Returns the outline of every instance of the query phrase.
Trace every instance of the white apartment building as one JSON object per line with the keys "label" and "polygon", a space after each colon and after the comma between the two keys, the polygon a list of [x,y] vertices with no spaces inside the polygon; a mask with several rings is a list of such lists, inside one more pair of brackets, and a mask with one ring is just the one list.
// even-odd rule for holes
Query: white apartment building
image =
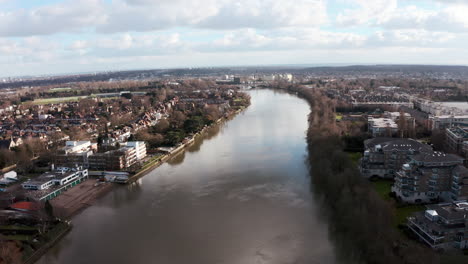
{"label": "white apartment building", "polygon": [[125,146],[134,148],[136,153],[136,158],[137,160],[141,160],[145,158],[147,155],[146,143],[143,141],[129,141],[131,142],[127,142],[124,144]]}
{"label": "white apartment building", "polygon": [[389,118],[377,118],[369,117],[368,120],[368,129],[370,133],[371,133],[373,137],[386,136],[390,137],[398,132],[398,126],[393,119]]}

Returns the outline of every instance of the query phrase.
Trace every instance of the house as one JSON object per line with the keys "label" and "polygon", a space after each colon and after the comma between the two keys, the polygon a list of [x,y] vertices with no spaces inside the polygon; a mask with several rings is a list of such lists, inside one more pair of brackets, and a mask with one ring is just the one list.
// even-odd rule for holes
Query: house
{"label": "house", "polygon": [[18,181],[18,177],[16,172],[15,171],[11,171],[6,173],[0,177],[0,185],[8,185],[10,184]]}
{"label": "house", "polygon": [[6,149],[10,150],[15,147],[17,147],[23,144],[23,142],[21,138],[15,138],[11,137],[10,139],[4,140],[0,140],[0,149]]}
{"label": "house", "polygon": [[452,203],[447,203],[432,205],[428,205],[425,211],[415,213],[410,217],[408,218],[407,227],[423,242],[434,249],[468,249],[468,201],[457,201]]}

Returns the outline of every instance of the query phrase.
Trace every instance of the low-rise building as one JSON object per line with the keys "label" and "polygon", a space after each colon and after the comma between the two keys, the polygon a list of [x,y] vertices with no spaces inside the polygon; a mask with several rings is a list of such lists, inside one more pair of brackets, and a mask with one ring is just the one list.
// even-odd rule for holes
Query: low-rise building
{"label": "low-rise building", "polygon": [[31,198],[38,201],[49,200],[56,197],[66,190],[80,183],[88,178],[88,170],[80,168],[64,168],[62,167],[50,172],[45,173],[33,180],[30,180],[22,184],[23,189],[28,190],[26,195]]}
{"label": "low-rise building", "polygon": [[467,127],[468,125],[468,115],[458,115],[460,116],[452,115],[441,115],[439,116],[431,116],[430,115],[428,125],[429,123],[429,129],[434,130],[440,129],[441,130],[455,126]]}
{"label": "low-rise building", "polygon": [[447,128],[446,131],[446,142],[445,147],[447,152],[452,153],[458,154],[459,155],[463,155],[464,151],[463,147],[463,143],[464,141],[468,141],[468,130],[465,128],[460,127],[456,126],[458,127]]}
{"label": "low-rise building", "polygon": [[401,201],[409,203],[422,203],[435,202],[440,200],[445,201],[450,201],[459,200],[468,197],[468,169],[463,166],[464,159],[456,155],[437,152],[426,152],[413,156],[410,162],[403,165],[401,169],[396,173],[395,180],[392,190]]}
{"label": "low-rise building", "polygon": [[453,248],[462,249],[468,249],[468,201],[456,201],[458,202],[430,205],[427,206],[427,210],[420,212],[418,212],[409,217],[407,225],[419,238],[422,241],[432,248],[437,249],[449,249]]}
{"label": "low-rise building", "polygon": [[421,143],[413,139],[381,138],[375,138],[364,141],[365,151],[363,157],[361,160],[360,165],[361,174],[365,177],[370,178],[386,178],[393,179],[396,173],[401,167],[404,164],[414,155],[424,152],[432,152],[432,149],[429,145]]}

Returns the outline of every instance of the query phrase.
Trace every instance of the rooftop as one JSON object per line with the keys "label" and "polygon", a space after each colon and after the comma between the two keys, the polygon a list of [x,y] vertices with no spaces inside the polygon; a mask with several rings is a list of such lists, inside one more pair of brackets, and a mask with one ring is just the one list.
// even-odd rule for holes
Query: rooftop
{"label": "rooftop", "polygon": [[428,210],[432,210],[437,212],[437,214],[445,219],[450,220],[464,220],[468,211],[468,201],[456,201],[452,203],[437,204],[433,205],[427,205]]}
{"label": "rooftop", "polygon": [[457,137],[461,138],[468,139],[468,132],[467,130],[460,127],[453,127],[451,128],[447,128],[448,132],[449,131]]}
{"label": "rooftop", "polygon": [[464,159],[456,155],[452,154],[443,153],[443,152],[434,151],[432,152],[425,152],[415,155],[412,159],[419,162],[430,163],[452,163],[456,164],[463,163]]}
{"label": "rooftop", "polygon": [[401,151],[407,151],[412,150],[422,152],[432,152],[431,146],[419,142],[413,139],[395,138],[387,138],[384,137],[380,138],[367,139],[364,143],[366,149],[371,149],[379,145],[383,150],[388,151],[394,150]]}
{"label": "rooftop", "polygon": [[395,122],[395,121],[390,118],[372,118],[371,116],[368,120],[371,124],[372,122],[372,127],[389,128],[398,128],[398,126]]}

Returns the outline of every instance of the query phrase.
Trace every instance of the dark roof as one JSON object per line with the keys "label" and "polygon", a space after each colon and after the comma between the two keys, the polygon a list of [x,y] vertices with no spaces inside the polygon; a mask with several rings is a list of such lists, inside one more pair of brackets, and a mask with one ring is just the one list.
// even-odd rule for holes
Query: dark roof
{"label": "dark roof", "polygon": [[382,144],[390,141],[395,140],[395,138],[383,137],[377,137],[379,138],[374,138],[365,140],[364,143],[365,148],[371,148],[379,144]]}
{"label": "dark roof", "polygon": [[455,173],[459,173],[457,174],[461,177],[467,177],[468,175],[468,170],[465,166],[461,165],[457,165],[454,170]]}
{"label": "dark roof", "polygon": [[11,140],[9,139],[7,140],[0,140],[0,149],[9,149],[11,144]]}
{"label": "dark roof", "polygon": [[449,154],[441,152],[434,151],[432,152],[425,152],[415,155],[412,159],[419,162],[428,162],[432,163],[437,162],[443,163],[459,163],[459,164],[463,163],[464,159],[458,156],[453,154]]}
{"label": "dark roof", "polygon": [[456,202],[452,203],[442,204],[428,205],[427,207],[428,209],[436,211],[438,215],[448,220],[463,220],[468,212],[468,204],[465,202]]}
{"label": "dark roof", "polygon": [[393,150],[400,151],[407,151],[412,150],[422,152],[432,152],[432,147],[426,144],[424,144],[413,139],[399,138],[375,138],[364,141],[365,149],[369,149],[381,144],[383,150],[389,151]]}

